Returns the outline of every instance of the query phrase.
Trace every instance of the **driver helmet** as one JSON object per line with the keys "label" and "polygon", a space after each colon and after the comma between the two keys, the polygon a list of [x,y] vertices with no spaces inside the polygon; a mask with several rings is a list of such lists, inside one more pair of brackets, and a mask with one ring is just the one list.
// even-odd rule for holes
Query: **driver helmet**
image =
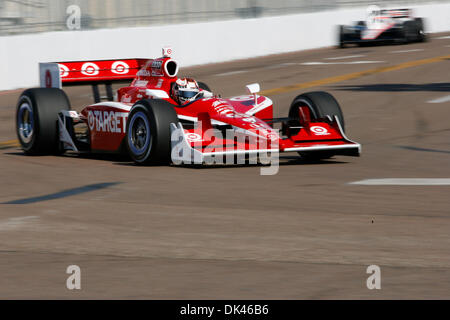
{"label": "driver helmet", "polygon": [[381,10],[379,6],[375,5],[370,5],[366,10],[368,18],[372,18],[372,19],[380,16],[381,14]]}
{"label": "driver helmet", "polygon": [[173,89],[173,96],[174,100],[180,104],[184,104],[191,101],[195,100],[198,95],[200,91],[198,84],[194,79],[188,78],[179,78],[175,83]]}

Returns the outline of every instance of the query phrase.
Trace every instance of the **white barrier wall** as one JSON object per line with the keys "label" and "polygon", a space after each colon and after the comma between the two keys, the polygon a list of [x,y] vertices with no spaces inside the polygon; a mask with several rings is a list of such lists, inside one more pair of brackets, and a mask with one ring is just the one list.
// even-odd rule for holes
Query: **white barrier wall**
{"label": "white barrier wall", "polygon": [[[39,86],[38,63],[43,62],[124,58],[147,58],[159,57],[163,45],[171,45],[174,50],[174,58],[180,63],[181,67],[218,62],[335,45],[337,40],[337,25],[365,19],[366,11],[365,7],[356,9],[322,12],[273,17],[192,24],[156,26],[141,28],[110,29],[86,31],[72,31],[0,37],[0,90]],[[429,32],[437,32],[450,31],[450,3],[432,5],[414,6],[415,15],[426,18],[426,27]]]}

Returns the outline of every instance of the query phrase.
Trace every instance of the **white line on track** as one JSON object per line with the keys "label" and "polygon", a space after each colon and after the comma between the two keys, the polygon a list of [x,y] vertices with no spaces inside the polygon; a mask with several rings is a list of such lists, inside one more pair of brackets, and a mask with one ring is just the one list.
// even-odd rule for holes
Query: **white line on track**
{"label": "white line on track", "polygon": [[385,61],[350,61],[346,62],[342,61],[343,62],[309,62],[301,63],[301,65],[337,65],[341,64],[341,65],[360,64],[369,64],[378,63],[382,63]]}
{"label": "white line on track", "polygon": [[350,56],[345,56],[335,57],[325,58],[325,60],[334,60],[347,59],[354,58],[363,57],[366,55],[348,55]]}
{"label": "white line on track", "polygon": [[249,71],[247,70],[236,70],[238,71],[233,71],[222,73],[217,74],[214,76],[226,76],[238,74],[245,73]]}
{"label": "white line on track", "polygon": [[432,39],[450,39],[450,36],[443,36],[441,37],[437,37]]}
{"label": "white line on track", "polygon": [[389,53],[401,53],[416,52],[423,51],[426,49],[411,49],[407,50],[402,50],[392,51]]}
{"label": "white line on track", "polygon": [[435,186],[450,185],[450,178],[388,178],[384,179],[369,179],[358,181],[348,183],[354,185],[360,185],[381,186],[391,185],[414,186]]}
{"label": "white line on track", "polygon": [[21,227],[22,226],[31,222],[35,222],[34,221],[39,218],[36,216],[26,216],[22,217],[19,217],[11,218],[3,220],[0,220],[0,231],[3,231],[14,230]]}
{"label": "white line on track", "polygon": [[290,62],[286,62],[288,63],[284,63],[272,65],[262,68],[265,69],[273,69],[277,68],[286,67],[294,65],[296,65],[299,63]]}
{"label": "white line on track", "polygon": [[439,98],[438,98],[431,100],[427,101],[427,103],[442,103],[450,101],[450,95],[446,96],[443,97]]}

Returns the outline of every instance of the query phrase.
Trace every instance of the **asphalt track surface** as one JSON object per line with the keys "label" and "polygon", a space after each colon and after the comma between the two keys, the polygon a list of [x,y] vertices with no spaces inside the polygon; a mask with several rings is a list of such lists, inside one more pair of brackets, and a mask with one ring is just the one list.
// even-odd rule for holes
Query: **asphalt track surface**
{"label": "asphalt track surface", "polygon": [[[54,298],[247,299],[450,298],[450,186],[378,185],[353,185],[348,183],[369,179],[396,178],[450,178],[450,102],[443,97],[450,95],[450,39],[435,39],[449,34],[438,34],[428,43],[340,49],[329,48],[205,66],[181,69],[181,73],[208,83],[213,90],[225,97],[244,94],[246,84],[258,82],[275,103],[275,116],[286,116],[292,99],[301,92],[325,90],[335,95],[343,109],[349,137],[363,144],[363,153],[361,158],[338,157],[317,163],[304,162],[294,154],[282,154],[278,175],[260,176],[260,167],[210,167],[202,169],[178,167],[137,167],[126,159],[113,157],[45,156],[28,158],[15,146],[14,113],[20,91],[0,92],[0,298]],[[73,264],[82,267],[82,291],[66,290],[66,267]],[[91,101],[90,87],[68,88],[74,109],[79,110]],[[366,268],[373,263],[381,268],[381,290],[368,290]],[[445,102],[427,103],[437,99]]]}

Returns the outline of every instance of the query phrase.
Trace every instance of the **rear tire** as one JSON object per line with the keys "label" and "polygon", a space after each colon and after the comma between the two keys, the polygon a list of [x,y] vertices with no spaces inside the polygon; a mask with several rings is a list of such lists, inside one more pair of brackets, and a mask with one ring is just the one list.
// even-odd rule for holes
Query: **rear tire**
{"label": "rear tire", "polygon": [[414,21],[407,21],[403,23],[402,31],[403,43],[408,43],[412,42],[416,40],[417,31],[416,30],[416,22]]}
{"label": "rear tire", "polygon": [[[289,118],[293,119],[294,121],[300,117],[299,112],[298,114],[299,107],[303,106],[308,107],[312,120],[318,120],[325,119],[328,115],[332,120],[336,115],[340,123],[342,129],[345,133],[345,125],[342,111],[336,99],[329,93],[321,91],[312,92],[301,94],[294,99],[290,107],[289,114]],[[316,161],[322,159],[331,158],[334,154],[328,151],[318,151],[316,152],[309,152],[307,153],[299,152],[300,155],[307,160]]]}
{"label": "rear tire", "polygon": [[170,123],[178,123],[178,118],[174,106],[170,103],[163,100],[156,99],[152,100],[140,100],[133,106],[128,117],[126,128],[126,144],[128,152],[133,161],[138,164],[169,164],[171,160],[171,138]]}
{"label": "rear tire", "polygon": [[206,83],[202,82],[198,82],[198,84],[199,88],[207,91],[212,92],[210,88]]}
{"label": "rear tire", "polygon": [[418,42],[423,42],[427,41],[427,38],[425,32],[424,23],[422,18],[415,18],[416,28],[417,43]]}
{"label": "rear tire", "polygon": [[16,132],[20,143],[25,153],[30,155],[45,154],[54,154],[60,152],[58,130],[58,113],[62,110],[70,110],[70,102],[65,92],[57,88],[35,88],[25,90],[21,95],[18,101],[16,112]]}
{"label": "rear tire", "polygon": [[345,38],[344,31],[344,26],[340,25],[339,28],[339,36],[338,40],[339,44],[338,43],[339,48],[345,48],[345,44],[344,39]]}

